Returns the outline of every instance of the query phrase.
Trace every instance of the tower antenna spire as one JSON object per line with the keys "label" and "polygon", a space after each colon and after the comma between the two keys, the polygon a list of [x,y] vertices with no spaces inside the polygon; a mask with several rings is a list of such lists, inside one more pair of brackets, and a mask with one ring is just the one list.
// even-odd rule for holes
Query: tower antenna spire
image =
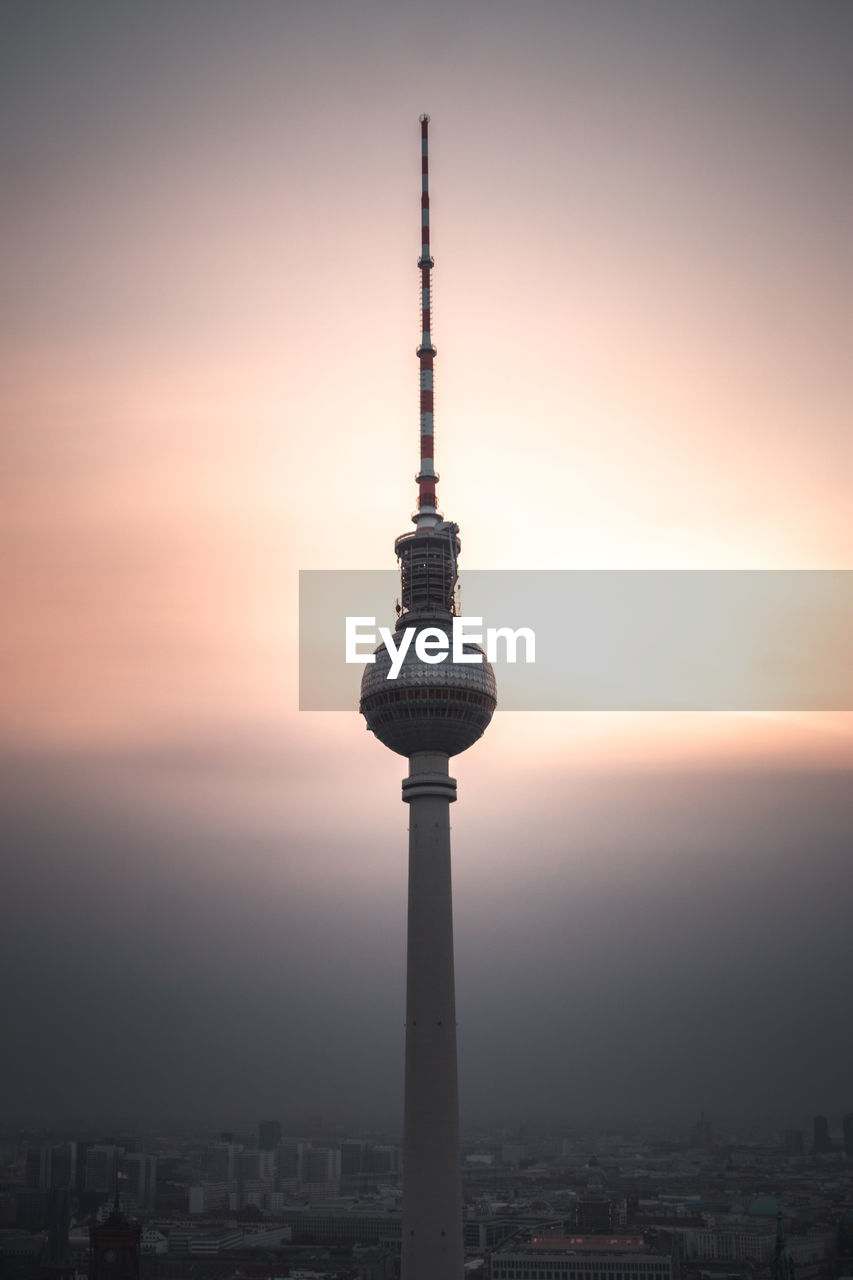
{"label": "tower antenna spire", "polygon": [[431,325],[431,270],[435,264],[430,252],[428,131],[430,116],[423,113],[420,117],[422,186],[421,203],[421,245],[418,266],[421,273],[421,294],[422,324],[421,341],[417,349],[420,367],[420,465],[416,479],[418,486],[418,506],[412,520],[419,529],[430,529],[442,519],[436,503],[436,484],[439,478],[434,467],[434,405],[433,362],[437,352],[432,342]]}

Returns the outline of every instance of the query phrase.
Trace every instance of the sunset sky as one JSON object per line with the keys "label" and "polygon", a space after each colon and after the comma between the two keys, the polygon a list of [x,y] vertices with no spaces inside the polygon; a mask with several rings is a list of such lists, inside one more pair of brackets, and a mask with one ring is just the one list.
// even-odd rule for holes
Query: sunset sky
{"label": "sunset sky", "polygon": [[[368,737],[358,714],[297,711],[298,570],[389,568],[414,504],[418,433],[419,113],[430,112],[437,461],[441,507],[462,526],[463,569],[853,569],[851,386],[853,8],[844,0],[531,0],[396,1],[5,0],[0,10],[2,214],[2,754],[4,1027],[14,1029],[0,1072],[0,1123],[235,1125],[278,1114],[295,1125],[306,1113],[395,1121],[401,1093],[406,814],[398,795],[405,764]],[[463,1121],[554,1114],[577,1124],[658,1116],[686,1127],[698,1114],[788,1124],[852,1109],[849,947],[852,715],[588,715],[499,713],[483,742],[452,763],[461,797],[453,812]]]}

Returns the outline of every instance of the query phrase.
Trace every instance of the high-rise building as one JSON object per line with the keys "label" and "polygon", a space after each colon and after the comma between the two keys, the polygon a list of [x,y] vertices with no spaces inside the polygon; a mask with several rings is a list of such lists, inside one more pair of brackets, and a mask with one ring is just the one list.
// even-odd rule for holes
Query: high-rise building
{"label": "high-rise building", "polygon": [[239,1180],[258,1180],[261,1176],[261,1159],[268,1154],[257,1149],[250,1149],[238,1152],[235,1161],[235,1177]]}
{"label": "high-rise building", "polygon": [[234,1176],[238,1179],[248,1181],[263,1179],[272,1179],[276,1171],[276,1152],[257,1149],[250,1149],[238,1152],[235,1159],[235,1171]]}
{"label": "high-rise building", "polygon": [[42,1259],[41,1273],[45,1280],[76,1280],[76,1266],[71,1253],[69,1238],[70,1212],[70,1190],[53,1187],[49,1192],[47,1221],[48,1225],[48,1234],[45,1252]]}
{"label": "high-rise building", "polygon": [[319,1188],[335,1189],[340,1180],[340,1151],[330,1147],[313,1145],[303,1149],[302,1160],[302,1172],[301,1181]]}
{"label": "high-rise building", "polygon": [[70,1190],[75,1186],[77,1174],[77,1144],[73,1141],[67,1141],[54,1146],[51,1153],[51,1187]]}
{"label": "high-rise building", "polygon": [[378,1177],[399,1173],[400,1164],[399,1159],[399,1148],[392,1145],[377,1145],[368,1147],[365,1153],[364,1166],[365,1172]]}
{"label": "high-rise building", "polygon": [[713,1128],[712,1124],[706,1117],[704,1111],[702,1111],[692,1133],[692,1140],[695,1145],[707,1149],[713,1148]]}
{"label": "high-rise building", "polygon": [[805,1148],[803,1131],[800,1129],[786,1129],[784,1135],[784,1145],[786,1154],[790,1156],[802,1156]]}
{"label": "high-rise building", "polygon": [[156,1157],[140,1152],[133,1152],[120,1157],[118,1163],[119,1176],[122,1180],[122,1194],[131,1202],[137,1210],[149,1210],[154,1208],[156,1196],[156,1185],[157,1163]]}
{"label": "high-rise building", "polygon": [[853,1158],[853,1113],[848,1113],[843,1118],[842,1123],[843,1145],[845,1155],[849,1158]]}
{"label": "high-rise building", "polygon": [[76,1173],[74,1187],[75,1191],[79,1194],[85,1190],[86,1172],[88,1152],[93,1143],[79,1140],[76,1144]]}
{"label": "high-rise building", "polygon": [[[444,520],[437,506],[434,460],[433,362],[437,353],[432,341],[430,217],[428,168],[428,115],[421,116],[421,229],[419,265],[423,327],[417,352],[420,374],[420,459],[415,529],[396,538],[395,549],[402,577],[396,629],[400,642],[407,630],[410,642],[396,678],[389,679],[391,655],[383,644],[364,668],[360,707],[368,726],[385,746],[409,759],[409,775],[402,783],[402,800],[409,805],[409,852],[403,1177],[402,1280],[459,1280],[463,1267],[462,1202],[460,1168],[449,807],[456,798],[456,781],[449,776],[449,758],[470,748],[487,728],[497,704],[494,672],[477,646],[466,642],[459,661],[452,654],[452,625],[456,610],[457,561],[461,546],[457,524]],[[444,661],[428,660],[443,651]]]}
{"label": "high-rise building", "polygon": [[209,1145],[205,1154],[205,1174],[207,1179],[213,1181],[232,1179],[237,1177],[238,1157],[242,1150],[242,1145],[231,1142],[218,1141]]}
{"label": "high-rise building", "polygon": [[110,1143],[90,1145],[86,1153],[85,1189],[89,1191],[104,1192],[112,1192],[115,1188],[116,1182],[117,1164],[120,1153],[118,1148]]}
{"label": "high-rise building", "polygon": [[303,1150],[309,1145],[292,1140],[282,1142],[276,1150],[276,1170],[279,1178],[283,1181],[295,1181],[301,1179],[302,1173],[302,1160]]}
{"label": "high-rise building", "polygon": [[25,1159],[25,1184],[28,1189],[36,1190],[49,1188],[50,1184],[51,1162],[51,1147],[45,1143],[27,1148]]}
{"label": "high-rise building", "polygon": [[258,1148],[264,1151],[273,1151],[280,1145],[282,1138],[282,1126],[280,1121],[276,1120],[260,1121],[258,1128]]}
{"label": "high-rise building", "polygon": [[114,1140],[116,1146],[120,1147],[125,1154],[140,1154],[144,1152],[145,1144],[144,1139],[139,1135],[126,1135],[124,1136],[117,1136]]}
{"label": "high-rise building", "polygon": [[363,1140],[348,1139],[342,1142],[340,1146],[341,1160],[341,1177],[345,1178],[357,1176],[362,1172],[366,1145]]}
{"label": "high-rise building", "polygon": [[813,1142],[815,1154],[827,1153],[832,1150],[832,1143],[829,1134],[828,1121],[826,1117],[822,1115],[816,1115],[813,1121]]}

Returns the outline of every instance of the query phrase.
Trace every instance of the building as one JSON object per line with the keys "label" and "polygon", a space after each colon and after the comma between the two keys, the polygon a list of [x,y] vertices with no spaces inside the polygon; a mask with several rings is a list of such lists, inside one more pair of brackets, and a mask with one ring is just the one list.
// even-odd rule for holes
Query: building
{"label": "building", "polygon": [[469,1215],[464,1222],[464,1239],[466,1255],[481,1257],[494,1250],[510,1237],[518,1236],[520,1225],[528,1227],[542,1226],[541,1219],[536,1223],[527,1218],[497,1216],[473,1217]]}
{"label": "building", "polygon": [[354,1245],[377,1246],[399,1251],[402,1227],[400,1211],[379,1211],[375,1209],[345,1209],[334,1207],[311,1207],[303,1209],[285,1207],[276,1213],[277,1220],[290,1228],[294,1245],[308,1242],[320,1245],[350,1247]]}
{"label": "building", "polygon": [[25,1159],[25,1184],[27,1188],[34,1190],[41,1190],[49,1188],[51,1176],[51,1147],[45,1143],[27,1149]]}
{"label": "building", "polygon": [[143,1137],[139,1135],[125,1135],[114,1138],[115,1145],[121,1149],[126,1154],[140,1154],[144,1152],[145,1144]]}
{"label": "building", "polygon": [[74,1188],[77,1176],[77,1144],[73,1142],[65,1142],[57,1145],[42,1144],[28,1148],[25,1159],[25,1183],[28,1188],[36,1190],[46,1190],[53,1188],[70,1190]]}
{"label": "building", "polygon": [[120,1157],[118,1161],[118,1173],[122,1183],[122,1195],[137,1211],[152,1211],[155,1205],[157,1190],[157,1157],[139,1152],[134,1152]]}
{"label": "building", "polygon": [[312,1145],[303,1150],[302,1160],[301,1183],[305,1185],[312,1200],[323,1199],[336,1194],[339,1188],[341,1158],[340,1151],[335,1148]]}
{"label": "building", "polygon": [[168,1252],[168,1236],[162,1231],[152,1226],[144,1226],[141,1235],[141,1251],[143,1255],[162,1255]]}
{"label": "building", "polygon": [[673,1228],[674,1233],[682,1240],[683,1255],[688,1261],[742,1263],[749,1263],[755,1266],[765,1265],[772,1255],[776,1237],[773,1229],[767,1221],[758,1220],[751,1222],[744,1221],[712,1226]]}
{"label": "building", "polygon": [[805,1150],[804,1135],[802,1129],[786,1129],[784,1135],[784,1145],[785,1151],[788,1156],[797,1157],[802,1156]]}
{"label": "building", "polygon": [[276,1120],[260,1121],[258,1128],[258,1148],[263,1151],[274,1152],[281,1143],[282,1137],[282,1126],[280,1121]]}
{"label": "building", "polygon": [[302,1179],[302,1161],[303,1149],[308,1144],[292,1141],[280,1143],[276,1151],[276,1171],[280,1179],[284,1182],[297,1181]]}
{"label": "building", "polygon": [[342,1179],[359,1176],[364,1170],[364,1158],[366,1143],[361,1140],[350,1139],[342,1142],[340,1147],[341,1163],[341,1175]]}
{"label": "building", "polygon": [[813,1124],[813,1145],[815,1154],[823,1154],[832,1151],[832,1143],[829,1134],[828,1121],[825,1116],[819,1115],[814,1117]]}
{"label": "building", "polygon": [[240,1180],[247,1180],[270,1179],[274,1176],[276,1167],[275,1150],[251,1149],[237,1152],[234,1162],[234,1176]]}
{"label": "building", "polygon": [[0,1275],[6,1280],[39,1280],[46,1243],[45,1232],[34,1233],[24,1229],[0,1232]]}
{"label": "building", "polygon": [[167,1251],[171,1254],[191,1254],[203,1256],[211,1256],[241,1246],[243,1239],[243,1232],[241,1228],[227,1227],[204,1230],[187,1230],[177,1229],[170,1232]]}
{"label": "building", "polygon": [[75,1280],[76,1270],[69,1239],[70,1215],[70,1190],[52,1188],[49,1193],[48,1212],[48,1236],[45,1248],[42,1254],[40,1268],[43,1280]]}
{"label": "building", "polygon": [[489,1259],[489,1280],[673,1280],[673,1260],[668,1250],[649,1246],[642,1235],[560,1235],[545,1233],[539,1235],[531,1231],[512,1238],[494,1250]]}
{"label": "building", "polygon": [[204,1164],[204,1177],[211,1181],[231,1180],[237,1176],[237,1163],[239,1155],[242,1151],[242,1145],[231,1142],[219,1141],[209,1145],[205,1153]]}
{"label": "building", "polygon": [[579,1234],[611,1235],[615,1228],[616,1206],[611,1200],[600,1196],[583,1196],[578,1199],[575,1209],[575,1228]]}
{"label": "building", "polygon": [[85,1180],[85,1191],[113,1192],[115,1188],[118,1163],[121,1152],[116,1145],[108,1143],[90,1145],[86,1153]]}
{"label": "building", "polygon": [[842,1123],[843,1147],[845,1155],[848,1159],[853,1158],[853,1113],[848,1113],[843,1118]]}
{"label": "building", "polygon": [[692,1134],[692,1141],[694,1145],[707,1149],[710,1149],[713,1145],[713,1128],[712,1124],[706,1117],[704,1111],[701,1112]]}
{"label": "building", "polygon": [[231,1207],[231,1198],[235,1184],[232,1180],[206,1182],[190,1186],[187,1195],[188,1213],[193,1216],[198,1216],[210,1213],[215,1213],[227,1210]]}
{"label": "building", "polygon": [[139,1280],[142,1230],[140,1223],[128,1221],[120,1209],[119,1198],[116,1194],[112,1211],[106,1221],[90,1229],[90,1280]]}
{"label": "building", "polygon": [[401,1166],[399,1148],[392,1145],[375,1145],[367,1148],[364,1154],[364,1171],[375,1178],[379,1179],[392,1177],[399,1174]]}
{"label": "building", "polygon": [[439,663],[422,659],[421,633],[449,651],[456,605],[457,561],[461,546],[457,524],[445,521],[437,505],[434,460],[433,362],[437,353],[432,341],[430,219],[428,168],[428,115],[421,116],[421,229],[418,265],[421,282],[421,342],[417,349],[420,373],[420,458],[415,529],[396,538],[395,549],[402,577],[396,632],[409,635],[409,646],[393,682],[389,680],[391,656],[383,644],[365,666],[359,705],[368,727],[385,746],[409,759],[409,776],[402,782],[402,800],[409,805],[409,855],[403,1166],[402,1280],[459,1280],[464,1265],[459,1133],[449,807],[456,798],[456,781],[449,776],[449,759],[471,747],[486,730],[496,706],[496,679],[481,650],[468,644],[466,662],[452,661],[450,653]]}

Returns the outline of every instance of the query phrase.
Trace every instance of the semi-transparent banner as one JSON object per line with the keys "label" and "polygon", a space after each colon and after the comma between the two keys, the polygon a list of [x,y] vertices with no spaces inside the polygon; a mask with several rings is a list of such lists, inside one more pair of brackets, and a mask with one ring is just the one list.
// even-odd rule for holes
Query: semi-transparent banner
{"label": "semi-transparent banner", "polygon": [[389,673],[402,666],[401,647],[409,644],[439,671],[454,655],[472,661],[471,641],[488,650],[498,683],[498,705],[501,710],[556,711],[810,711],[853,710],[853,571],[468,571],[462,575],[456,635],[404,636],[395,629],[399,575],[393,571],[301,571],[300,576],[300,708],[304,710],[357,710],[363,665],[371,651],[385,643],[391,655]]}

